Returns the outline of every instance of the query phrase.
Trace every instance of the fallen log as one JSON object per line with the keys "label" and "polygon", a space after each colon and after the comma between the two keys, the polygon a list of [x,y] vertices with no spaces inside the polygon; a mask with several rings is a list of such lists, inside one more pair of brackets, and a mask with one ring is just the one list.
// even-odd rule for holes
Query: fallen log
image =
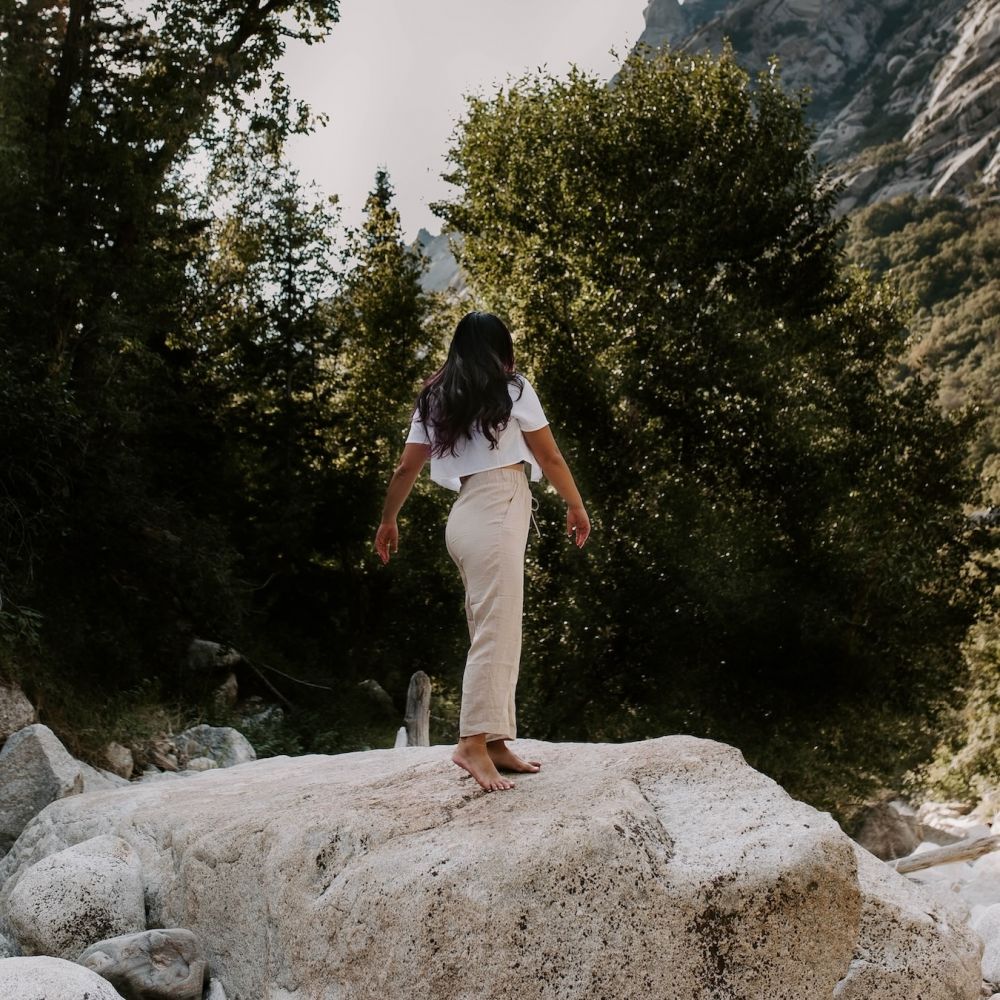
{"label": "fallen log", "polygon": [[939,865],[971,860],[1000,848],[1000,834],[991,836],[971,838],[935,850],[913,853],[890,863],[901,875]]}

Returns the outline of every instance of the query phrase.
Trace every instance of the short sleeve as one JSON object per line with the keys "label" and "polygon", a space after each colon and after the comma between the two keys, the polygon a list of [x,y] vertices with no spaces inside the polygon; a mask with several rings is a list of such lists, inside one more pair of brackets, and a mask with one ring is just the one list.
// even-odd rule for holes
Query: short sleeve
{"label": "short sleeve", "polygon": [[543,411],[540,401],[534,389],[525,377],[521,376],[523,387],[519,398],[514,394],[512,413],[523,431],[534,431],[546,426],[549,422]]}
{"label": "short sleeve", "polygon": [[415,408],[411,421],[407,437],[405,443],[416,443],[430,445],[431,443],[424,424],[419,417],[419,411]]}

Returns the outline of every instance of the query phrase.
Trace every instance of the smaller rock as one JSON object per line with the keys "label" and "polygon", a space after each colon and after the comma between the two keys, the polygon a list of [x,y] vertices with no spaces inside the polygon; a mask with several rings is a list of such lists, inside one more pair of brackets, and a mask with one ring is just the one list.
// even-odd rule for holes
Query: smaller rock
{"label": "smaller rock", "polygon": [[0,961],[0,996],[6,1000],[123,1000],[122,996],[104,979],[95,973],[73,962],[51,957],[17,957]]}
{"label": "smaller rock", "polygon": [[139,783],[149,783],[153,782],[178,779],[190,773],[185,771],[180,772],[170,771],[161,771],[155,768],[147,768],[143,773],[139,779]]}
{"label": "smaller rock", "polygon": [[145,748],[147,760],[158,768],[165,771],[177,771],[181,769],[178,758],[178,748],[173,740],[165,736],[159,736],[150,740]]}
{"label": "smaller rock", "polygon": [[0,683],[0,744],[4,743],[9,737],[19,730],[31,725],[35,720],[35,710],[19,686]]}
{"label": "smaller rock", "polygon": [[83,791],[84,780],[80,763],[73,758],[51,730],[43,724],[34,724],[20,730],[9,737],[0,752],[0,852],[8,851],[29,821],[51,802]]}
{"label": "smaller rock", "polygon": [[358,687],[367,694],[371,700],[385,716],[393,718],[397,716],[397,711],[390,696],[380,684],[373,679],[367,679],[359,682]]}
{"label": "smaller rock", "polygon": [[237,678],[235,673],[230,672],[224,682],[217,688],[213,694],[213,699],[216,705],[223,708],[231,708],[237,703],[239,690]]}
{"label": "smaller rock", "polygon": [[205,995],[204,1000],[227,1000],[227,996],[220,980],[213,978],[210,983],[207,993]]}
{"label": "smaller rock", "polygon": [[127,780],[132,778],[135,766],[134,758],[130,749],[117,742],[111,742],[104,748],[104,758],[110,771]]}
{"label": "smaller rock", "polygon": [[989,906],[972,918],[971,925],[982,940],[984,945],[984,950],[982,958],[982,971],[983,977],[987,982],[1000,983],[1000,903]]}
{"label": "smaller rock", "polygon": [[187,761],[186,770],[191,771],[205,771],[219,768],[219,763],[211,758],[202,756],[193,758]]}
{"label": "smaller rock", "polygon": [[0,960],[19,956],[21,953],[15,942],[4,934],[0,932]]}
{"label": "smaller rock", "polygon": [[83,779],[83,793],[107,791],[129,786],[129,781],[111,772],[96,768],[84,762],[79,762]]}
{"label": "smaller rock", "polygon": [[128,842],[116,836],[104,835],[80,843],[48,856],[26,870],[14,887],[7,900],[7,918],[23,952],[29,955],[45,955],[74,959],[87,945],[111,936],[132,933],[145,929],[144,883],[140,859]]}
{"label": "smaller rock", "polygon": [[[249,714],[244,714],[241,721],[243,726],[255,726],[259,727],[279,724],[284,718],[284,712],[281,706],[275,704],[259,707],[264,703],[258,701],[249,701],[245,707]],[[260,709],[254,711],[251,709]]]}
{"label": "smaller rock", "polygon": [[965,839],[977,831],[981,832],[984,826],[979,819],[971,815],[971,807],[960,801],[928,802],[921,805],[917,812],[917,818],[921,826],[922,839],[944,846]]}
{"label": "smaller rock", "polygon": [[243,658],[239,652],[225,645],[208,640],[193,639],[188,649],[187,660],[188,669],[204,672],[225,669],[230,670],[241,662]]}
{"label": "smaller rock", "polygon": [[207,725],[200,725],[191,728],[177,735],[174,740],[181,758],[189,760],[193,758],[206,757],[215,761],[219,767],[229,767],[256,760],[256,753],[247,739],[235,729],[228,727],[215,727]]}
{"label": "smaller rock", "polygon": [[102,941],[86,949],[78,958],[80,965],[99,974],[126,996],[152,1000],[201,1000],[208,976],[208,966],[198,939],[190,930],[174,928],[121,936]]}
{"label": "smaller rock", "polygon": [[874,803],[866,808],[860,831],[855,839],[862,846],[883,861],[905,857],[916,849],[921,842],[919,825],[916,813],[908,804],[900,800]]}

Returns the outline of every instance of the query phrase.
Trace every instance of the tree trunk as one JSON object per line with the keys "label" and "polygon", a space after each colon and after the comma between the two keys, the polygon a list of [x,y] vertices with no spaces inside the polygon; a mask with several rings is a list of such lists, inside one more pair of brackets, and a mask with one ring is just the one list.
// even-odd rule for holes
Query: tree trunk
{"label": "tree trunk", "polygon": [[1000,847],[1000,835],[994,835],[965,840],[936,850],[908,855],[891,863],[898,873],[904,874],[939,865],[975,859]]}
{"label": "tree trunk", "polygon": [[422,671],[417,671],[412,675],[408,690],[406,711],[404,719],[408,746],[430,746],[429,728],[431,685],[428,675]]}

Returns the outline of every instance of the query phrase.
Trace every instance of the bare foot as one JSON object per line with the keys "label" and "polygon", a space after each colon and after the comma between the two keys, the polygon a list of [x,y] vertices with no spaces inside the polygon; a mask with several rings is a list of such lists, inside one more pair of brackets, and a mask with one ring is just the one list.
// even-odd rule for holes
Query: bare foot
{"label": "bare foot", "polygon": [[511,750],[503,740],[494,740],[486,744],[488,754],[493,763],[498,769],[523,773],[536,773],[542,764],[538,761],[526,761]]}
{"label": "bare foot", "polygon": [[514,788],[514,783],[500,776],[486,749],[485,742],[480,742],[474,737],[460,739],[459,744],[452,756],[452,761],[470,774],[485,791],[507,790]]}

